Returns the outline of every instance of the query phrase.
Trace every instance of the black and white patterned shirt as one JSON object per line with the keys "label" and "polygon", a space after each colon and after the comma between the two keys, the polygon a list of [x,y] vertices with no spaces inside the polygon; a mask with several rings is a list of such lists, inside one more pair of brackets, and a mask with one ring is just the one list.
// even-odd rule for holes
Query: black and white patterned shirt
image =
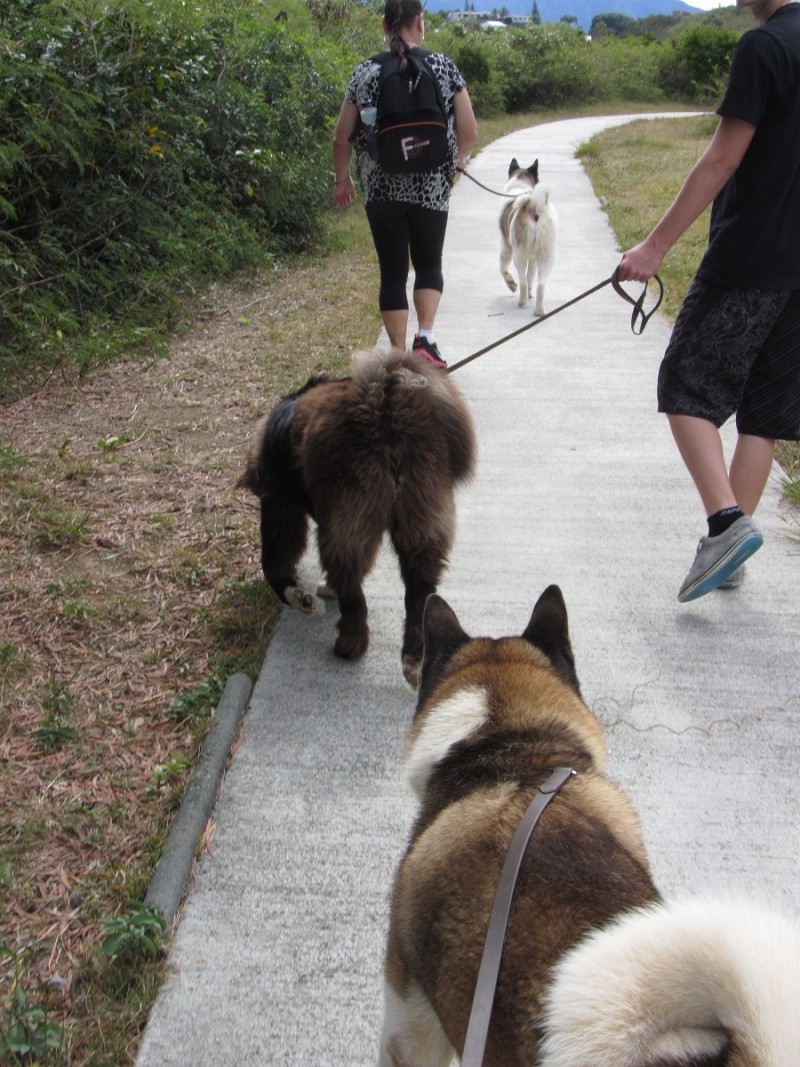
{"label": "black and white patterned shirt", "polygon": [[[366,147],[358,138],[355,143],[357,165],[365,202],[386,200],[408,202],[435,210],[447,210],[457,162],[457,146],[453,108],[453,99],[456,93],[466,87],[466,82],[453,61],[441,53],[429,52],[427,56],[429,65],[438,82],[448,120],[448,140],[450,148],[448,160],[439,167],[432,170],[408,175],[389,173],[369,157]],[[358,65],[351,76],[344,96],[360,110],[376,106],[381,66],[372,59],[367,59]]]}

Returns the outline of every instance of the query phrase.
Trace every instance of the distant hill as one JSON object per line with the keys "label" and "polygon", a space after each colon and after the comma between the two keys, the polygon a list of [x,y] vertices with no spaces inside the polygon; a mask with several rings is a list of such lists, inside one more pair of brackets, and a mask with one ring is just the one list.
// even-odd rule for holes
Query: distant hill
{"label": "distant hill", "polygon": [[[700,9],[679,0],[536,0],[542,22],[559,22],[563,16],[574,16],[579,26],[588,32],[593,16],[612,12],[638,19],[653,15],[669,15],[676,11],[694,14],[702,13]],[[470,0],[470,7],[474,6],[476,12],[504,8],[512,15],[529,15],[533,7],[533,0],[502,0],[496,3],[479,0]],[[463,10],[464,5],[452,0],[427,0],[426,10],[433,11]]]}

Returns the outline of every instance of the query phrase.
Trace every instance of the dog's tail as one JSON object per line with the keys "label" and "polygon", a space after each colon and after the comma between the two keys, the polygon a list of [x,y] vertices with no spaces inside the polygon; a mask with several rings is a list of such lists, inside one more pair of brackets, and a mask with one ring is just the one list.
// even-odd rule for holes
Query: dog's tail
{"label": "dog's tail", "polygon": [[728,1063],[732,1067],[798,1067],[800,1063],[800,925],[786,916],[749,901],[701,898],[654,905],[627,913],[578,944],[556,965],[545,1001],[544,1038],[540,1067],[618,1067],[637,1064],[679,1065]]}
{"label": "dog's tail", "polygon": [[427,466],[446,470],[454,483],[465,482],[474,475],[477,449],[473,422],[467,403],[451,378],[428,362],[418,353],[395,350],[388,354],[377,350],[353,355],[353,379],[370,403],[363,406],[371,410],[392,439],[402,437],[408,454],[404,461],[422,478],[422,469]]}

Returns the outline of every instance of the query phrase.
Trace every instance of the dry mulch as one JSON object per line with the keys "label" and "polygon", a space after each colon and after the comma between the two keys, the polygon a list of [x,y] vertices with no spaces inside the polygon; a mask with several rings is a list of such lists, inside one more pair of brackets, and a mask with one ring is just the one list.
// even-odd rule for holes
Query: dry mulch
{"label": "dry mulch", "polygon": [[[302,383],[311,371],[331,363],[331,353],[313,342],[316,268],[312,266],[213,289],[184,335],[173,340],[167,358],[125,360],[76,380],[56,374],[38,391],[0,409],[0,812],[0,942],[24,960],[26,986],[50,988],[52,1017],[65,1028],[68,1063],[86,1062],[102,1009],[88,990],[85,971],[98,969],[102,920],[143,896],[198,744],[198,728],[168,715],[177,694],[201,686],[226,650],[221,617],[236,616],[242,591],[260,584],[256,501],[233,488],[256,420],[280,395]],[[5,1005],[14,975],[14,961],[0,957],[0,1005]],[[335,358],[350,354],[345,340]]]}

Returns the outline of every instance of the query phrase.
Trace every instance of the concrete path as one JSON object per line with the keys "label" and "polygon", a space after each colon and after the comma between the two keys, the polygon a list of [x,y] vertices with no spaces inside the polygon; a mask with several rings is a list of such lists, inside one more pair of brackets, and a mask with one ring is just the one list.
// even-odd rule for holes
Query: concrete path
{"label": "concrete path", "polygon": [[[675,597],[705,524],[702,509],[654,403],[655,379],[670,329],[657,316],[640,338],[630,332],[628,308],[609,287],[456,372],[475,415],[481,452],[477,479],[460,497],[458,542],[442,589],[469,633],[520,633],[541,590],[555,580],[564,590],[583,695],[608,729],[611,775],[630,793],[641,814],[657,882],[665,893],[739,888],[796,909],[800,896],[800,780],[800,675],[800,528],[780,499],[777,473],[758,513],[767,543],[749,564],[746,584],[681,607]],[[381,1013],[381,971],[389,886],[415,810],[400,770],[403,734],[415,702],[399,671],[402,590],[394,559],[386,548],[367,584],[373,645],[361,664],[347,665],[332,656],[336,611],[314,620],[285,612],[256,686],[239,747],[223,784],[210,848],[198,866],[171,954],[170,975],[152,1011],[137,1067],[242,1067],[247,1064],[347,1067],[375,1064]],[[549,310],[608,277],[620,258],[613,235],[573,150],[599,129],[631,117],[605,117],[555,123],[516,133],[492,144],[469,165],[473,175],[493,188],[502,188],[511,156],[528,166],[536,157],[560,215],[559,255],[546,297]],[[497,217],[502,202],[462,178],[454,191],[446,248],[446,289],[436,328],[440,347],[451,364],[532,320],[532,308],[520,309],[499,276]],[[312,552],[305,563],[310,581],[319,576]]]}

